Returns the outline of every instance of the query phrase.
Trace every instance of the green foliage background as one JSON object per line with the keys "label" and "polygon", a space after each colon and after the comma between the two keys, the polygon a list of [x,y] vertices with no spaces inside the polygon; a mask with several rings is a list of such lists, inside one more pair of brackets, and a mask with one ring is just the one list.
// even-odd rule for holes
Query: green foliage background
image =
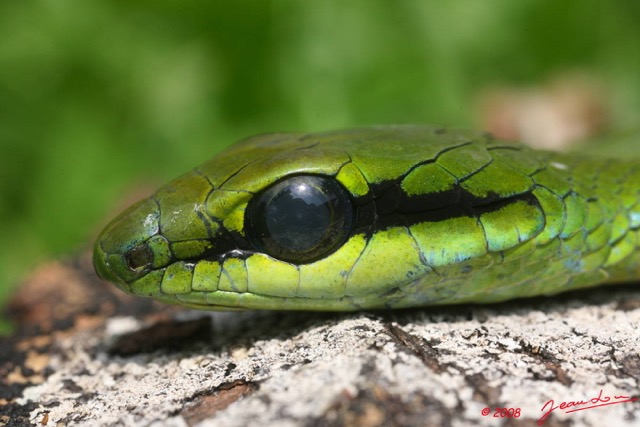
{"label": "green foliage background", "polygon": [[83,249],[108,212],[135,183],[151,180],[164,181],[205,160],[236,139],[255,133],[279,130],[319,130],[375,123],[430,122],[465,127],[474,125],[474,103],[479,92],[490,85],[532,85],[564,71],[586,70],[604,82],[616,123],[636,123],[640,109],[640,3],[636,1],[479,0],[417,1],[346,0],[142,1],[3,0],[0,9],[0,302],[37,261]]}

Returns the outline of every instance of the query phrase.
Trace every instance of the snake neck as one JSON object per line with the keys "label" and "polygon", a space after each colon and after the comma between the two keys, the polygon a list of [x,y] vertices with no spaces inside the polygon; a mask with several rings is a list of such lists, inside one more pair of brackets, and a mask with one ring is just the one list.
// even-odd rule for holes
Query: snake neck
{"label": "snake neck", "polygon": [[[575,223],[578,227],[575,235],[580,235],[583,242],[583,257],[602,259],[599,269],[606,272],[608,282],[616,282],[640,279],[640,160],[614,161],[602,158],[584,157],[571,157],[567,155],[562,155],[550,162],[551,167],[563,169],[567,172],[565,180],[570,191],[564,197],[563,201],[565,206],[564,213],[568,224]],[[573,206],[572,201],[578,201],[579,207]]]}

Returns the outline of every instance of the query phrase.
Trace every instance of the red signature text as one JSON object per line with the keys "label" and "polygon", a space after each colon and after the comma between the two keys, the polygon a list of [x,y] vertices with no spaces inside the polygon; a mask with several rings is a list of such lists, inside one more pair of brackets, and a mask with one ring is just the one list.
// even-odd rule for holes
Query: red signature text
{"label": "red signature text", "polygon": [[553,399],[546,402],[541,409],[543,415],[538,419],[537,424],[542,426],[553,411],[560,410],[560,412],[569,413],[596,408],[600,407],[628,402],[634,402],[639,400],[640,398],[621,395],[611,396],[603,396],[603,390],[600,390],[597,396],[586,400],[564,401],[556,405]]}

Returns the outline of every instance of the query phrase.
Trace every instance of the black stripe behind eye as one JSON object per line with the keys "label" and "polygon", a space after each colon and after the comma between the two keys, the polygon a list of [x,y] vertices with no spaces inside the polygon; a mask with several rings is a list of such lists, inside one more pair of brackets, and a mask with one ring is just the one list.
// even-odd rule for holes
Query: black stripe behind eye
{"label": "black stripe behind eye", "polygon": [[387,183],[375,184],[371,187],[380,186],[376,189],[372,189],[372,194],[380,194],[377,198],[372,199],[367,197],[356,199],[357,211],[355,233],[364,232],[369,236],[375,232],[398,226],[409,226],[423,222],[434,222],[461,217],[477,217],[484,213],[497,211],[510,204],[518,201],[522,201],[535,206],[540,206],[536,197],[529,191],[506,197],[494,193],[484,197],[479,197],[471,193],[459,185],[450,190],[416,196],[408,196],[397,183],[391,185]]}
{"label": "black stripe behind eye", "polygon": [[[363,233],[369,238],[376,232],[395,227],[407,227],[424,222],[435,222],[462,217],[478,217],[483,214],[497,211],[515,202],[522,201],[534,206],[540,206],[536,197],[532,194],[532,190],[503,198],[496,193],[483,197],[478,197],[458,185],[450,190],[414,196],[408,196],[398,183],[388,181],[380,184],[374,184],[367,195],[353,200],[356,208],[355,223],[351,235]],[[220,227],[212,238],[214,246],[197,257],[184,261],[195,262],[203,259],[220,262],[224,257],[245,258],[254,253],[255,249],[242,234]],[[371,194],[379,195],[374,199]]]}

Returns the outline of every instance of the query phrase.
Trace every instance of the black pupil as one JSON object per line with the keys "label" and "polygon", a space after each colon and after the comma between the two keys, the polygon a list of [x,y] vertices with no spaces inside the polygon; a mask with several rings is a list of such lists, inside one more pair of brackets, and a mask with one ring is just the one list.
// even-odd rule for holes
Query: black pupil
{"label": "black pupil", "polygon": [[272,237],[277,243],[294,251],[307,251],[321,240],[330,223],[333,214],[331,205],[325,196],[317,189],[312,187],[306,183],[298,183],[288,186],[277,193],[266,207],[265,215],[266,227]]}
{"label": "black pupil", "polygon": [[352,223],[353,212],[349,196],[345,189],[331,177],[311,176],[296,176],[277,183],[255,197],[247,209],[247,233],[259,250],[281,260],[300,263],[311,262],[332,253],[346,240]]}

